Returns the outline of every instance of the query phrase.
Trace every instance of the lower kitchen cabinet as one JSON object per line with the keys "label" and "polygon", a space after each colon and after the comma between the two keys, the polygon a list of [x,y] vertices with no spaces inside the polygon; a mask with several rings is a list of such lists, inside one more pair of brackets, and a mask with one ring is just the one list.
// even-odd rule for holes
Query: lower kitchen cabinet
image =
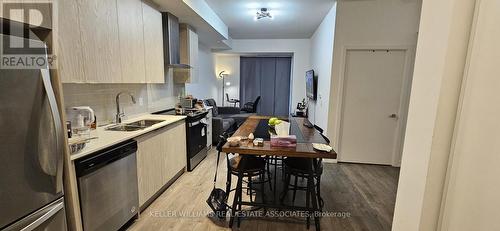
{"label": "lower kitchen cabinet", "polygon": [[136,138],[138,143],[137,160],[138,187],[139,197],[139,204],[141,208],[165,186],[170,181],[175,177],[177,173],[185,168],[186,164],[186,130],[184,122],[178,122]]}

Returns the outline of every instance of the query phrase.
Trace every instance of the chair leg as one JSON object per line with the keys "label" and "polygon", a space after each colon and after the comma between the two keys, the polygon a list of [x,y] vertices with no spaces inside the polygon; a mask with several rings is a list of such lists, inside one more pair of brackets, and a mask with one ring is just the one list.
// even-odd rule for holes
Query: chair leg
{"label": "chair leg", "polygon": [[262,179],[261,180],[261,191],[262,203],[264,204],[266,203],[265,196],[265,181],[264,183],[265,177],[263,172],[261,175],[260,175]]}
{"label": "chair leg", "polygon": [[239,196],[241,199],[242,189],[242,185],[243,175],[244,174],[240,173],[238,175],[238,180],[234,197],[233,202],[231,209],[231,214],[229,222],[229,227],[232,227],[238,206],[239,202]]}
{"label": "chair leg", "polygon": [[318,202],[320,211],[322,211],[324,204],[324,202],[321,196],[321,176],[318,176],[317,179],[316,191],[317,195]]}
{"label": "chair leg", "polygon": [[271,179],[271,174],[269,170],[269,168],[267,171],[268,181],[270,188],[271,192],[273,189]]}
{"label": "chair leg", "polygon": [[284,157],[281,157],[280,160],[281,166],[281,170],[283,176],[285,172],[284,161]]}
{"label": "chair leg", "polygon": [[[253,194],[252,187],[253,187],[252,182],[252,176],[249,176],[248,179],[248,186],[247,193],[250,197],[250,202],[253,202],[252,195]],[[249,195],[248,193],[249,190]]]}
{"label": "chair leg", "polygon": [[[231,188],[231,178],[232,178],[231,174],[232,176],[231,172],[228,171],[227,173],[226,188],[227,197],[230,197],[229,196],[229,195]],[[227,199],[229,198],[227,198],[225,198]]]}
{"label": "chair leg", "polygon": [[240,191],[240,193],[238,201],[238,212],[237,223],[237,227],[240,228],[241,221],[242,211],[242,191]]}
{"label": "chair leg", "polygon": [[311,216],[310,209],[310,187],[309,183],[311,182],[307,182],[306,193],[306,208],[308,209],[307,213],[306,222],[306,226],[309,231],[310,223],[310,214]]}
{"label": "chair leg", "polygon": [[315,174],[311,171],[309,174],[309,176],[307,178],[308,190],[311,196],[310,196],[313,209],[312,208],[313,212],[312,218],[313,217],[316,229],[316,231],[320,231],[320,221],[319,216],[317,216],[316,212],[319,211],[317,197],[314,185],[314,179],[313,174]]}
{"label": "chair leg", "polygon": [[295,176],[294,186],[293,190],[292,205],[294,204],[296,196],[298,185],[298,176]]}
{"label": "chair leg", "polygon": [[288,192],[289,188],[288,189],[291,178],[291,175],[290,174],[286,174],[286,179],[284,183],[284,186],[282,194],[280,200],[282,204],[284,202],[284,198],[285,198]]}

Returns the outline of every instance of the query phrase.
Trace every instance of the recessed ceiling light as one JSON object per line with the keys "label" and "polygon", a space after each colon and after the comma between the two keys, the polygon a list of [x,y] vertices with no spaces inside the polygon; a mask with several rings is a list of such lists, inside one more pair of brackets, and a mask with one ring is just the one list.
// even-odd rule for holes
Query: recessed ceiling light
{"label": "recessed ceiling light", "polygon": [[265,18],[273,19],[272,15],[271,14],[268,10],[268,8],[261,8],[260,11],[257,11],[254,20],[259,20]]}

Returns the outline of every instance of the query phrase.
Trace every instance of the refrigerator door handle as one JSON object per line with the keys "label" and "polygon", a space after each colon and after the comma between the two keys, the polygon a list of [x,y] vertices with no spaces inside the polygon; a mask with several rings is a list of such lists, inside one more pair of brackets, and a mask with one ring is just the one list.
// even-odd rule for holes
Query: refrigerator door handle
{"label": "refrigerator door handle", "polygon": [[21,231],[30,231],[34,230],[42,224],[48,220],[52,217],[58,212],[62,209],[64,208],[64,202],[62,201],[53,205],[51,209],[43,215],[38,218],[20,230]]}
{"label": "refrigerator door handle", "polygon": [[62,124],[56,99],[54,91],[52,85],[50,77],[50,73],[48,69],[41,69],[41,75],[43,83],[47,96],[50,107],[53,120],[55,128],[56,138],[56,172],[55,180],[56,182],[56,192],[62,192],[63,164],[63,146],[64,140],[63,142]]}

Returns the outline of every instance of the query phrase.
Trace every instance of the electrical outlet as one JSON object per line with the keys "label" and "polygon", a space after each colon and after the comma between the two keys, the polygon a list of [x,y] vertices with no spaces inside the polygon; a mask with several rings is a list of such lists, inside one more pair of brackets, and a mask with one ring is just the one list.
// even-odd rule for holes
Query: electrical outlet
{"label": "electrical outlet", "polygon": [[143,97],[139,97],[138,100],[139,106],[143,106],[144,102]]}

